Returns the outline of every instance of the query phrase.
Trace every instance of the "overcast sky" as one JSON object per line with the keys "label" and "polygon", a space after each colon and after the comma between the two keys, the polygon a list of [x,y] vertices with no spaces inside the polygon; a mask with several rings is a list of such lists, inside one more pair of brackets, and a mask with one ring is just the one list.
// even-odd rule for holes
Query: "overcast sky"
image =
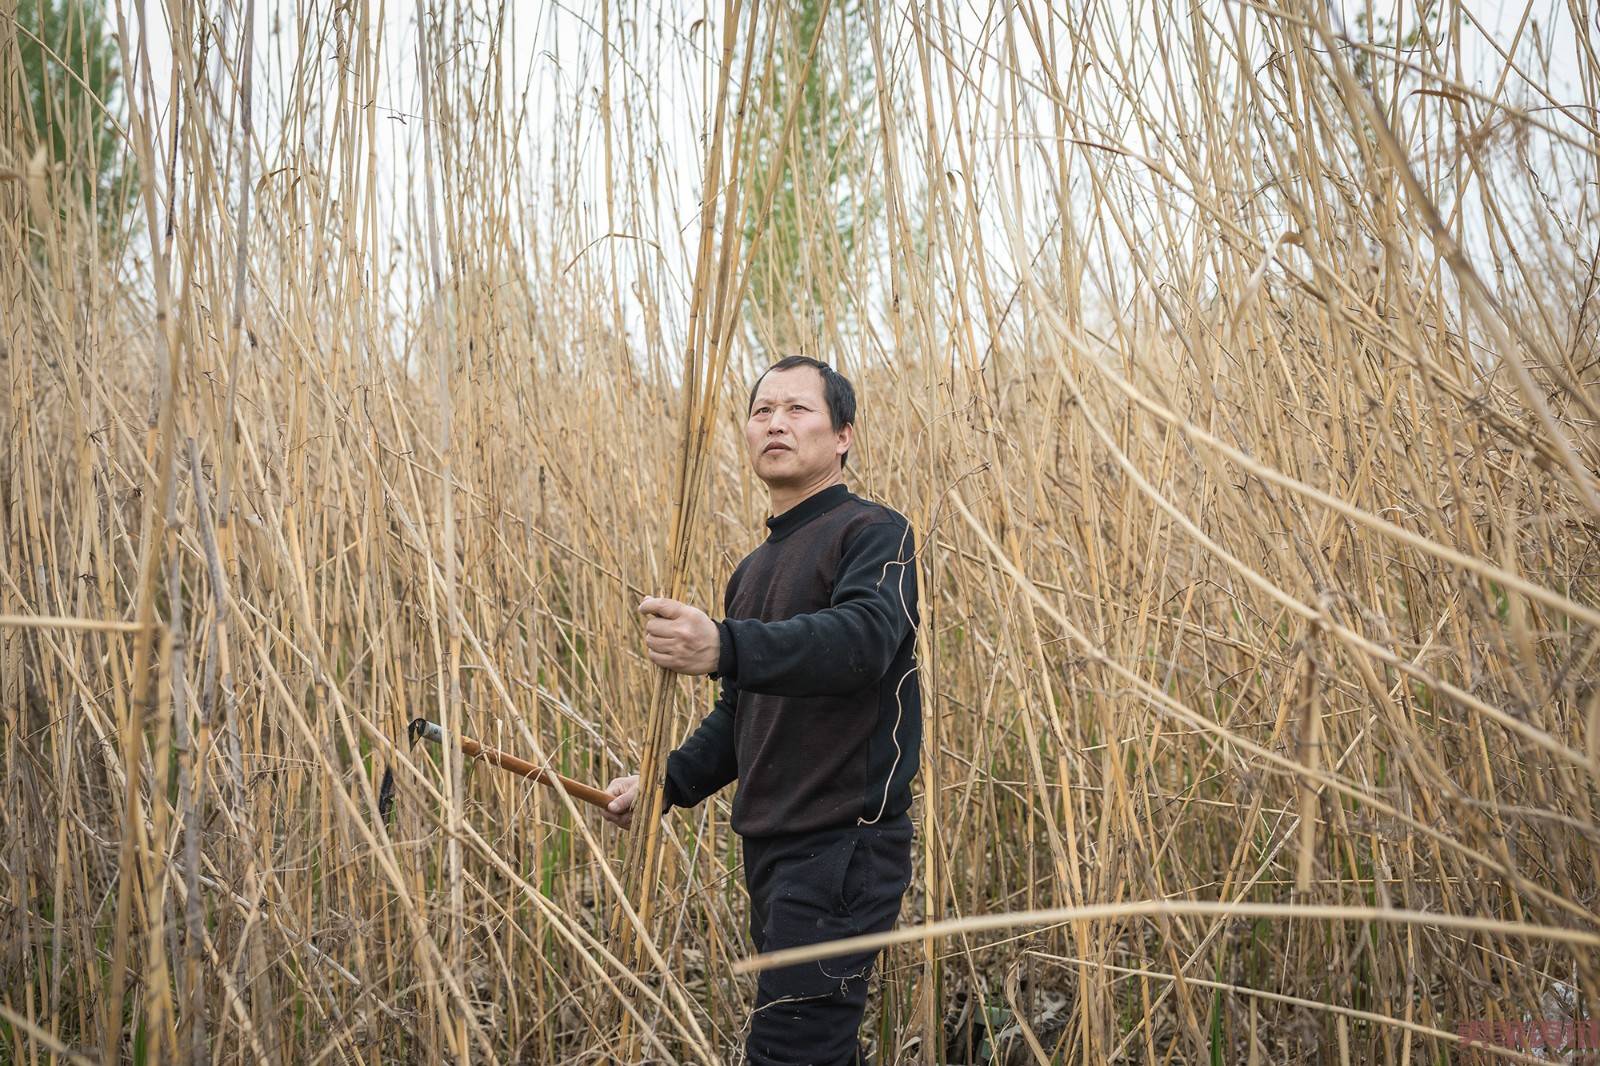
{"label": "overcast sky", "polygon": [[[554,144],[585,144],[575,181],[577,196],[564,205],[562,245],[579,250],[606,233],[597,102],[603,43],[599,28],[599,5],[585,0],[525,0],[487,6],[489,18],[505,14],[505,107],[527,109],[519,160],[531,211],[551,209],[540,183],[553,184],[548,160]],[[669,1],[652,6],[626,28],[631,36],[620,55],[613,45],[613,77],[647,85],[654,114],[631,116],[655,143],[649,147],[662,179],[653,199],[649,238],[661,246],[663,269],[654,282],[671,290],[657,295],[664,308],[686,303],[704,155],[702,137],[713,73],[704,51],[715,31],[708,4]],[[372,9],[381,24],[382,72],[375,102],[381,116],[376,153],[381,200],[393,234],[415,233],[417,195],[422,186],[415,2],[376,3]],[[298,56],[297,17],[325,25],[328,5],[259,0],[255,27],[257,140],[271,152],[276,149],[290,74]],[[1565,102],[1580,103],[1574,77],[1577,42],[1564,2],[1536,0],[1531,12],[1552,63],[1551,89]],[[157,101],[167,101],[171,64],[163,4],[146,4],[146,18],[151,20],[150,73]],[[1488,1],[1468,6],[1496,40],[1508,45],[1525,11],[1518,4]],[[1463,54],[1478,88],[1489,90],[1502,65],[1492,48],[1470,30],[1464,36]],[[958,33],[976,39],[991,9],[989,3],[957,3]],[[1151,17],[1148,3],[1120,7],[1129,27]],[[137,17],[129,0],[115,0],[137,38]],[[1345,24],[1355,33],[1359,4],[1344,4]],[[410,299],[402,292],[388,293],[395,310]],[[894,19],[905,15],[906,4],[884,5]],[[332,44],[325,41],[318,47],[331,68]],[[258,173],[274,164],[271,158],[256,163]],[[615,254],[603,241],[597,254]],[[1544,113],[1545,121],[1560,122],[1553,111]],[[238,33],[227,14],[218,19]],[[1225,0],[1200,0],[1219,9]]]}

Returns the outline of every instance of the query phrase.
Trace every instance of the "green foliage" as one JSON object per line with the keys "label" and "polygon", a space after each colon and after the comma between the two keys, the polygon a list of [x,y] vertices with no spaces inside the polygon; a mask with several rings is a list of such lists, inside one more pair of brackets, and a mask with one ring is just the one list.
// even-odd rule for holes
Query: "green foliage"
{"label": "green foliage", "polygon": [[121,72],[117,46],[106,30],[106,12],[99,0],[17,0],[15,32],[25,99],[19,148],[29,160],[42,148],[61,177],[61,184],[104,231],[117,225],[132,201],[134,183],[115,116],[121,96]]}
{"label": "green foliage", "polygon": [[131,1061],[134,1066],[144,1066],[149,1060],[149,1036],[145,1016],[141,1014],[138,1018],[134,1032],[131,1053]]}
{"label": "green foliage", "polygon": [[[1222,991],[1219,987],[1213,994],[1209,1023],[1209,1038],[1208,1047],[1211,1066],[1222,1066],[1227,1061],[1224,1028],[1224,1018],[1225,1002]],[[1215,980],[1220,983],[1223,979],[1223,971],[1220,959],[1216,968]]]}
{"label": "green foliage", "polygon": [[[843,271],[879,211],[880,197],[866,189],[867,143],[860,134],[873,114],[874,71],[865,47],[865,19],[861,8],[833,5],[824,26],[822,0],[803,0],[780,10],[773,79],[754,120],[760,124],[748,165],[751,182],[745,209],[746,241],[756,238],[761,209],[771,189],[771,213],[752,262],[749,312],[769,343],[787,350],[807,350],[822,308],[831,306],[839,316],[853,306]],[[798,94],[795,123],[772,189],[786,115]],[[820,29],[822,36],[808,72],[805,60]]]}

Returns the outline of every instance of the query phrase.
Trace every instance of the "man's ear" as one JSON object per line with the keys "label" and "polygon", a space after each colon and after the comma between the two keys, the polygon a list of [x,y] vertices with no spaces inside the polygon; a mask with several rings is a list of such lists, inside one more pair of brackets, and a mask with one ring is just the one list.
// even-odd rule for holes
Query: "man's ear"
{"label": "man's ear", "polygon": [[838,433],[836,443],[836,455],[842,455],[849,450],[853,442],[853,424],[847,422]]}

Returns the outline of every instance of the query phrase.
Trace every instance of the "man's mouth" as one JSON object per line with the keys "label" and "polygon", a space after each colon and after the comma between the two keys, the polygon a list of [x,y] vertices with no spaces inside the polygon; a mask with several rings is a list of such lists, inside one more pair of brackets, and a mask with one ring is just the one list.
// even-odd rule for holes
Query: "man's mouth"
{"label": "man's mouth", "polygon": [[780,442],[772,442],[763,449],[763,454],[781,450],[792,450],[789,446]]}

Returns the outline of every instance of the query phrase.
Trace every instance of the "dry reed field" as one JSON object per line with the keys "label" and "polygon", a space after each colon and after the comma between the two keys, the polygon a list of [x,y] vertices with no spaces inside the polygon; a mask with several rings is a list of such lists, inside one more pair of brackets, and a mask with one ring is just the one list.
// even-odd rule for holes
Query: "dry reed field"
{"label": "dry reed field", "polygon": [[[72,59],[98,9],[75,2],[64,39],[47,33],[38,0],[0,0],[0,775],[0,1063],[737,1062],[755,979],[729,794],[625,834],[564,793],[405,736],[419,715],[595,786],[659,761],[710,709],[713,684],[664,674],[644,657],[638,599],[668,593],[714,610],[731,567],[763,536],[766,496],[742,454],[745,393],[759,368],[792,351],[825,358],[856,380],[861,406],[850,487],[905,512],[918,531],[925,736],[916,797],[916,877],[883,960],[864,1036],[882,1063],[1579,1063],[1600,990],[1600,297],[1600,62],[1593,8],[1231,1],[654,4],[121,3],[102,13],[116,91],[86,95]],[[25,56],[44,46],[44,96],[31,98]],[[393,813],[376,811],[383,772],[393,772]]]}

